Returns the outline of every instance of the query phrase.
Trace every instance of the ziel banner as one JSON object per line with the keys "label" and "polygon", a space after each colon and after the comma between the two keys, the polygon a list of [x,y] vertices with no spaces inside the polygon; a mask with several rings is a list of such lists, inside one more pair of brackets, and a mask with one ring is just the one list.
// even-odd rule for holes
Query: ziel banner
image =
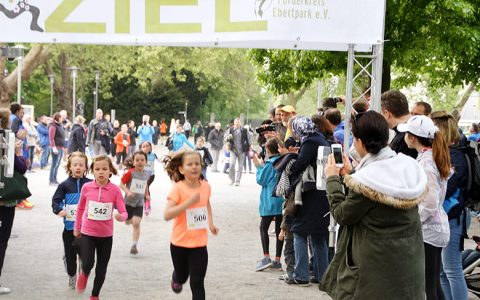
{"label": "ziel banner", "polygon": [[357,44],[356,50],[370,50],[371,45],[383,41],[385,0],[0,0],[0,42],[70,43],[91,44],[148,45],[223,47],[309,49],[346,51],[349,43]]}

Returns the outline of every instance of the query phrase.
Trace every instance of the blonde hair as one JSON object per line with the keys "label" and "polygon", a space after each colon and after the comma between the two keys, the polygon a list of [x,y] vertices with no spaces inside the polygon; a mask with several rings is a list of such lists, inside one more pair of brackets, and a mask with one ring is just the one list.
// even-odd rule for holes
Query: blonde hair
{"label": "blonde hair", "polygon": [[[185,179],[184,175],[180,173],[180,168],[183,164],[186,156],[194,155],[198,156],[201,164],[202,164],[202,158],[200,154],[200,153],[193,151],[180,151],[171,156],[167,156],[166,159],[168,162],[166,165],[165,169],[170,179],[176,182],[181,181]],[[200,179],[204,179],[202,174]]]}
{"label": "blonde hair", "polygon": [[84,177],[88,172],[88,159],[84,152],[77,151],[72,153],[68,156],[68,159],[66,167],[65,166],[66,172],[69,176],[73,176],[72,171],[70,170],[73,158],[78,157],[84,159],[85,163],[85,168]]}
{"label": "blonde hair", "polygon": [[453,116],[444,111],[437,111],[432,113],[431,114],[431,118],[436,126],[437,126],[444,136],[447,144],[450,145],[457,145],[460,140],[460,135],[459,128],[457,122]]}

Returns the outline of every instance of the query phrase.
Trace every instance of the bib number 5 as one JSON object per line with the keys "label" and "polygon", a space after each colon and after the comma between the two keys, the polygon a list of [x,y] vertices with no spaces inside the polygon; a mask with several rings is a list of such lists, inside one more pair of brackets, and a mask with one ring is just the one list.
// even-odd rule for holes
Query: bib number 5
{"label": "bib number 5", "polygon": [[188,209],[186,210],[187,220],[187,226],[188,230],[192,230],[207,229],[208,227],[208,212],[206,207],[199,207],[201,208]]}

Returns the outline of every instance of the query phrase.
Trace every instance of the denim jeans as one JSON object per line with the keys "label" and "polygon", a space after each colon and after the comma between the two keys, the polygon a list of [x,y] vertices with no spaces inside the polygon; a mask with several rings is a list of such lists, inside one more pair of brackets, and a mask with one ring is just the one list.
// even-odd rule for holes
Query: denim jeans
{"label": "denim jeans", "polygon": [[[309,266],[309,259],[308,250],[307,235],[294,233],[295,268],[294,275],[295,279],[303,281],[310,281]],[[315,279],[320,281],[329,264],[328,255],[327,237],[323,235],[309,235],[313,248],[313,266]]]}
{"label": "denim jeans", "polygon": [[55,183],[59,182],[57,180],[58,169],[61,163],[63,154],[63,149],[58,149],[58,154],[54,154],[53,150],[51,150],[52,160],[52,164],[50,169],[50,173],[49,182],[51,183]]}
{"label": "denim jeans", "polygon": [[442,250],[442,267],[440,275],[441,284],[446,300],[466,300],[468,297],[468,291],[463,273],[462,262],[462,253],[460,250],[460,241],[463,239],[462,234],[463,221],[466,216],[467,219],[466,226],[469,227],[470,223],[470,215],[468,211],[467,214],[463,213],[458,219],[449,220],[450,230],[450,240],[447,246]]}
{"label": "denim jeans", "polygon": [[49,145],[46,145],[42,147],[42,151],[40,163],[40,167],[43,169],[44,168],[48,165],[48,163],[50,152]]}
{"label": "denim jeans", "polygon": [[29,164],[28,170],[31,170],[32,169],[35,153],[35,146],[28,146],[28,153],[29,153],[28,157],[30,161],[30,166]]}

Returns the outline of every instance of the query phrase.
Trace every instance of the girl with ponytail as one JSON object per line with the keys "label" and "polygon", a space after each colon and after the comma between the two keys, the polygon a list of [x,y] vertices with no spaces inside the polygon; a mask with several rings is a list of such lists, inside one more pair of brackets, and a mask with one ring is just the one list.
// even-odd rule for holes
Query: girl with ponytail
{"label": "girl with ponytail", "polygon": [[425,116],[413,116],[407,123],[398,125],[397,129],[401,132],[406,132],[405,141],[409,148],[414,149],[418,152],[417,160],[423,167],[427,176],[428,193],[424,201],[419,204],[419,211],[423,234],[425,254],[425,265],[426,293],[427,299],[445,299],[440,283],[441,255],[442,249],[447,246],[450,236],[450,231],[448,217],[443,208],[443,203],[445,198],[447,186],[447,181],[451,174],[451,170],[449,148],[443,133],[436,127],[431,119]]}

